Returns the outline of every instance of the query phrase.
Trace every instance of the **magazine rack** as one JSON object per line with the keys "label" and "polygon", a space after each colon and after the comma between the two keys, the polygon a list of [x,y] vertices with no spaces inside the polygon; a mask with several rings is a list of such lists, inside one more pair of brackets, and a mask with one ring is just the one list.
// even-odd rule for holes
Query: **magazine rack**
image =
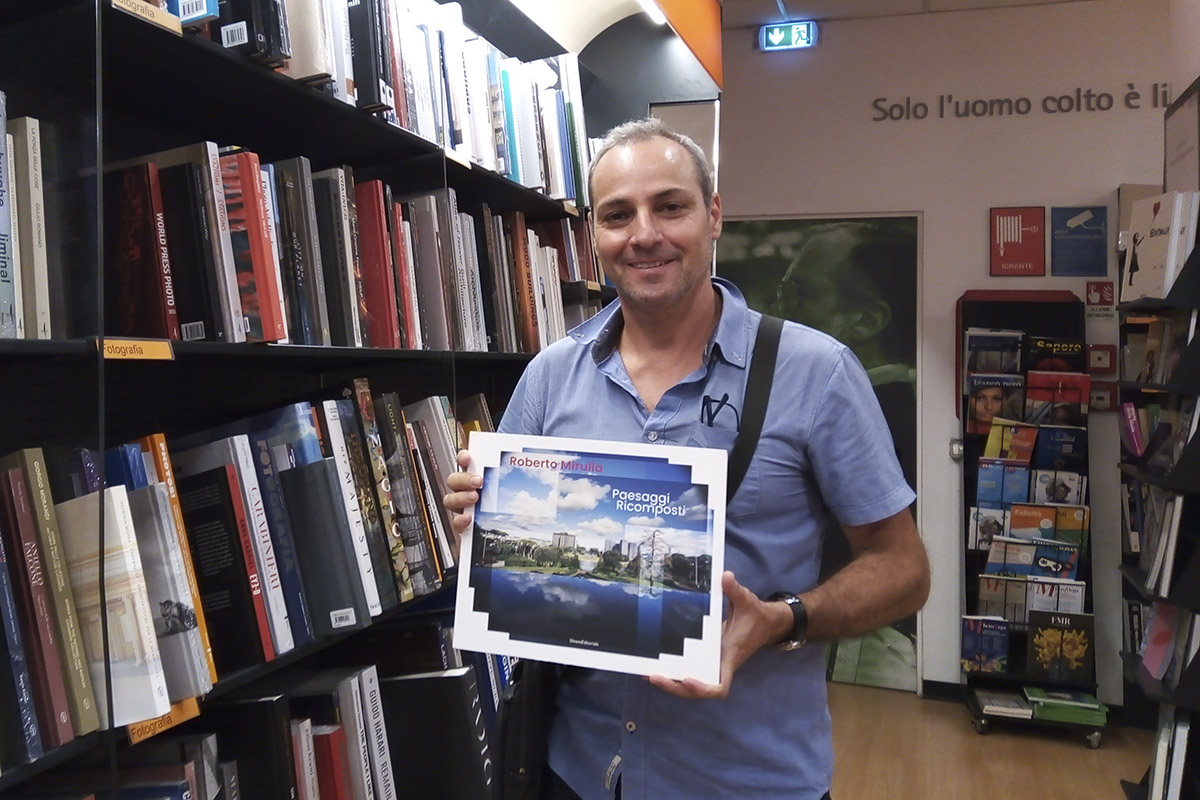
{"label": "magazine rack", "polygon": [[[962,392],[965,359],[964,338],[968,328],[1019,330],[1034,335],[1083,341],[1085,334],[1084,304],[1074,293],[1067,291],[1007,291],[973,290],[963,294],[956,303],[956,391],[961,392],[956,406],[963,422],[963,490],[965,614],[974,614],[979,608],[979,575],[984,573],[988,555],[987,550],[971,550],[967,539],[970,528],[970,510],[978,489],[979,458],[983,456],[987,435],[965,433],[969,414],[968,399]],[[1008,627],[1008,672],[967,672],[963,698],[976,731],[986,734],[996,722],[1061,728],[1083,735],[1090,747],[1099,747],[1103,727],[1090,724],[1010,717],[985,713],[974,693],[975,688],[997,689],[1020,692],[1022,685],[1095,692],[1095,680],[1056,681],[1032,678],[1024,668],[1030,641],[1028,626],[1011,622]],[[1090,548],[1084,545],[1079,556],[1078,579],[1086,582],[1084,610],[1092,610]]]}

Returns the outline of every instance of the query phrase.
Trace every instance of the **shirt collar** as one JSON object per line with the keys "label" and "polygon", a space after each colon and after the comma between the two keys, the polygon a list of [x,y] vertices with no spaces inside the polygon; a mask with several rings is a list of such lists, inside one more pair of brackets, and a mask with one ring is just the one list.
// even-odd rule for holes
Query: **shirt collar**
{"label": "shirt collar", "polygon": [[[750,350],[752,330],[758,315],[749,309],[744,297],[734,284],[722,278],[712,277],[712,283],[722,297],[722,309],[718,324],[705,349],[704,358],[706,364],[714,354],[730,365],[740,368],[745,368]],[[594,361],[599,364],[611,357],[623,324],[619,298],[611,303],[590,319],[573,329],[570,334],[575,341],[584,346],[590,347]]]}

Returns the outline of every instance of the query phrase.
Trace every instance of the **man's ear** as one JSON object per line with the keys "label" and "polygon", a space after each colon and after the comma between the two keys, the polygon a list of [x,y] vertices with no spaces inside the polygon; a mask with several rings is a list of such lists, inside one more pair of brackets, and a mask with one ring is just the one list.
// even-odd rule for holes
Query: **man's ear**
{"label": "man's ear", "polygon": [[715,241],[720,236],[723,224],[723,214],[719,195],[714,193],[709,211],[709,215],[713,222],[713,232],[712,237]]}
{"label": "man's ear", "polygon": [[848,327],[848,337],[853,341],[860,341],[876,335],[886,328],[892,317],[892,312],[890,306],[882,300],[873,300],[857,308],[853,315],[854,319]]}

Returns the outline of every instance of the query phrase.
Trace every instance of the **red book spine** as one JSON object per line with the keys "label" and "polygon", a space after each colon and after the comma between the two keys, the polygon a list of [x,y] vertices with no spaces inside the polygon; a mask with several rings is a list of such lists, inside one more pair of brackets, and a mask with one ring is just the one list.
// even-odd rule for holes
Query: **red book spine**
{"label": "red book spine", "polygon": [[155,261],[158,266],[158,277],[157,286],[160,296],[159,301],[162,317],[161,323],[169,340],[178,340],[182,339],[175,294],[165,224],[164,210],[157,165],[151,162],[146,165],[148,169],[150,199],[156,248]]}
{"label": "red book spine", "polygon": [[393,249],[396,254],[395,267],[395,282],[399,292],[399,304],[403,315],[404,331],[404,340],[411,349],[414,342],[418,341],[417,330],[419,324],[418,315],[411,289],[410,281],[412,268],[407,255],[407,239],[404,228],[402,204],[396,202],[392,208],[392,227]]}
{"label": "red book spine", "polygon": [[322,800],[351,800],[351,795],[348,783],[350,771],[346,738],[343,726],[314,726],[313,733],[319,792]]}
{"label": "red book spine", "polygon": [[360,243],[361,268],[368,311],[368,333],[371,346],[396,349],[400,348],[400,339],[391,253],[382,181],[377,180],[356,183],[355,187]]}
{"label": "red book spine", "polygon": [[536,307],[533,273],[530,254],[528,248],[528,231],[523,212],[515,212],[512,221],[512,237],[521,334],[526,353],[537,353],[540,348],[539,330]]}
{"label": "red book spine", "polygon": [[237,522],[239,538],[241,542],[244,560],[251,590],[260,637],[262,642],[265,661],[274,660],[275,654],[266,607],[255,559],[248,519],[242,498],[242,492],[235,465],[227,464],[225,468],[229,481],[232,503]]}
{"label": "red book spine", "polygon": [[14,581],[25,641],[38,718],[44,744],[55,748],[72,741],[74,736],[52,610],[26,482],[21,468],[12,468],[3,473],[4,522],[10,547],[15,556],[11,561],[25,568],[12,570],[17,574]]}
{"label": "red book spine", "polygon": [[[261,338],[265,341],[276,341],[284,337],[284,327],[281,290],[275,274],[261,173],[261,167],[257,154],[245,150],[221,157],[223,187],[229,203],[231,235],[234,240],[235,259],[239,261],[238,280],[243,312],[253,320],[256,316],[261,322]],[[252,338],[260,336],[252,321],[247,334]]]}

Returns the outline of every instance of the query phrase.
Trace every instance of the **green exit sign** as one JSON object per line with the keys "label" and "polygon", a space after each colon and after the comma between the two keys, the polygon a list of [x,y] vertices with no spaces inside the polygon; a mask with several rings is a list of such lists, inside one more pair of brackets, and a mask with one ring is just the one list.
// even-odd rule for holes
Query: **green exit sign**
{"label": "green exit sign", "polygon": [[812,47],[816,42],[817,36],[816,21],[790,21],[784,23],[762,26],[759,32],[759,48],[763,51],[785,50]]}

